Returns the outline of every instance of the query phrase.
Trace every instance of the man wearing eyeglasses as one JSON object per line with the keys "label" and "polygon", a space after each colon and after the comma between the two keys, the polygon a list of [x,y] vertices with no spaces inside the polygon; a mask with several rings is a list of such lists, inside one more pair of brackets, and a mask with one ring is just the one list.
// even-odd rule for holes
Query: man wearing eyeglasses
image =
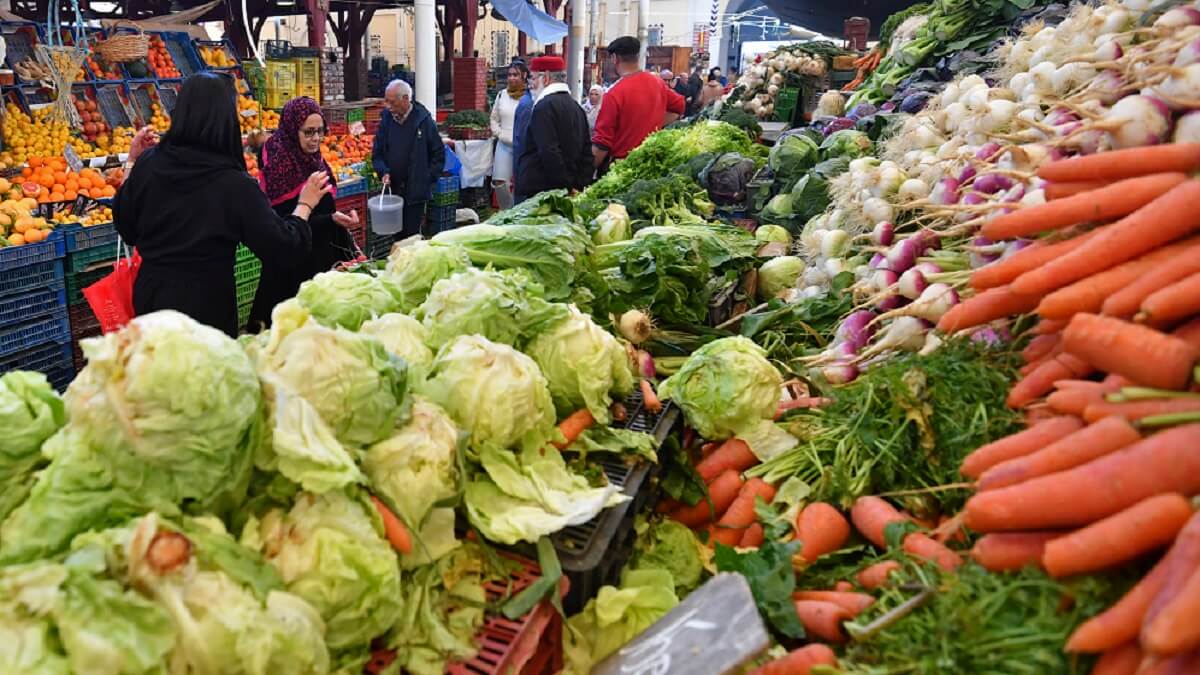
{"label": "man wearing eyeglasses", "polygon": [[530,124],[524,135],[518,160],[517,192],[525,198],[547,190],[560,189],[576,190],[587,186],[593,173],[587,117],[579,104],[570,93],[566,83],[566,66],[562,56],[546,55],[533,59],[531,65],[534,102]]}
{"label": "man wearing eyeglasses", "polygon": [[427,203],[432,197],[434,187],[445,166],[445,149],[433,117],[421,103],[412,100],[412,88],[406,81],[392,80],[385,90],[385,110],[375,137],[372,156],[373,165],[382,182],[395,194],[404,198],[403,228],[402,236],[407,237],[420,233]]}

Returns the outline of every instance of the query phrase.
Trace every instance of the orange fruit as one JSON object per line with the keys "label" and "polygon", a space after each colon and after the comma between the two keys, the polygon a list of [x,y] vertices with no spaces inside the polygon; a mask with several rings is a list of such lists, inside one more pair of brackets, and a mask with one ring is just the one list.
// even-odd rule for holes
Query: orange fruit
{"label": "orange fruit", "polygon": [[78,189],[86,189],[91,187],[92,183],[89,177],[85,175],[81,175],[77,182]]}
{"label": "orange fruit", "polygon": [[79,193],[80,195],[91,197],[90,189],[88,188],[80,188]]}
{"label": "orange fruit", "polygon": [[32,173],[32,168],[37,168],[43,166],[43,159],[40,157],[31,157],[28,159],[28,163],[31,168],[30,170]]}
{"label": "orange fruit", "polygon": [[69,201],[76,199],[78,195],[77,191],[69,189],[69,186],[68,189],[64,194],[65,199]]}
{"label": "orange fruit", "polygon": [[52,192],[50,195],[50,201],[58,202],[61,201],[65,201],[65,195],[60,192]]}
{"label": "orange fruit", "polygon": [[[30,167],[24,167],[21,172],[22,177],[31,177],[33,174],[33,169]],[[34,161],[31,158],[30,162]]]}
{"label": "orange fruit", "polygon": [[52,176],[42,175],[38,177],[37,183],[45,188],[50,188],[54,186],[54,181]]}
{"label": "orange fruit", "polygon": [[67,179],[66,173],[60,170],[56,170],[53,175],[54,179],[56,183],[61,184],[65,183]]}
{"label": "orange fruit", "polygon": [[106,185],[103,189],[103,195],[107,197],[111,197],[115,195],[116,191],[114,187],[110,185]]}
{"label": "orange fruit", "polygon": [[15,233],[10,235],[8,239],[10,245],[18,246],[26,244],[25,238],[19,233]]}
{"label": "orange fruit", "polygon": [[79,182],[73,177],[68,177],[68,178],[64,185],[68,191],[77,190],[80,186]]}
{"label": "orange fruit", "polygon": [[51,192],[56,193],[65,193],[66,189],[64,185],[60,182],[56,181],[51,187]]}
{"label": "orange fruit", "polygon": [[26,231],[23,235],[26,243],[36,243],[46,239],[46,233],[39,229],[34,228]]}

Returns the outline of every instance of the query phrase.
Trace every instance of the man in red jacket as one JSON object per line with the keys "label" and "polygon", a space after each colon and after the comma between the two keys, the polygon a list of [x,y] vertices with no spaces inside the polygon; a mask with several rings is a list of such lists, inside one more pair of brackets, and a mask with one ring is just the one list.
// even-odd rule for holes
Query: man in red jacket
{"label": "man in red jacket", "polygon": [[608,56],[613,59],[620,79],[606,94],[592,136],[592,149],[595,167],[602,167],[614,160],[624,158],[650,134],[675,121],[686,111],[685,98],[673,91],[658,77],[639,68],[638,61],[640,42],[632,36],[623,36],[610,43],[607,48]]}

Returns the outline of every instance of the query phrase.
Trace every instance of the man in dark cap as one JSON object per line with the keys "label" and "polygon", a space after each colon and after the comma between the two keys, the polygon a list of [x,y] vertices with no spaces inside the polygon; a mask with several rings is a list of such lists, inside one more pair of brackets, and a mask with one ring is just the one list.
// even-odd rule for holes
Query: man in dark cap
{"label": "man in dark cap", "polygon": [[535,101],[529,125],[522,140],[516,182],[518,201],[543,191],[555,189],[582,189],[589,183],[593,174],[587,117],[566,86],[566,64],[562,57],[554,55],[536,57],[531,63],[532,78],[531,83]]}
{"label": "man in dark cap", "polygon": [[686,112],[686,100],[666,85],[662,79],[641,69],[638,64],[640,42],[632,36],[622,36],[613,41],[607,46],[608,57],[613,59],[620,79],[607,93],[592,136],[594,162],[597,167],[602,167],[614,160],[624,158],[650,134],[673,122]]}

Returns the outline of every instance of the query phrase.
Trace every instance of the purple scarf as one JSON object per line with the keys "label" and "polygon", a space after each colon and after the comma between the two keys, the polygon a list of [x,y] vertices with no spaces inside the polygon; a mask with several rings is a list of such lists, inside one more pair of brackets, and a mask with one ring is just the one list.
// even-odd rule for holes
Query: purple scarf
{"label": "purple scarf", "polygon": [[[310,155],[300,147],[299,133],[306,119],[313,114],[323,115],[320,107],[313,99],[306,97],[297,97],[288,102],[281,112],[279,128],[266,142],[263,147],[260,184],[273,207],[298,196],[305,182],[312,173],[323,170],[329,173],[331,182],[336,182],[336,176],[319,152]],[[336,197],[336,183],[332,194]]]}

